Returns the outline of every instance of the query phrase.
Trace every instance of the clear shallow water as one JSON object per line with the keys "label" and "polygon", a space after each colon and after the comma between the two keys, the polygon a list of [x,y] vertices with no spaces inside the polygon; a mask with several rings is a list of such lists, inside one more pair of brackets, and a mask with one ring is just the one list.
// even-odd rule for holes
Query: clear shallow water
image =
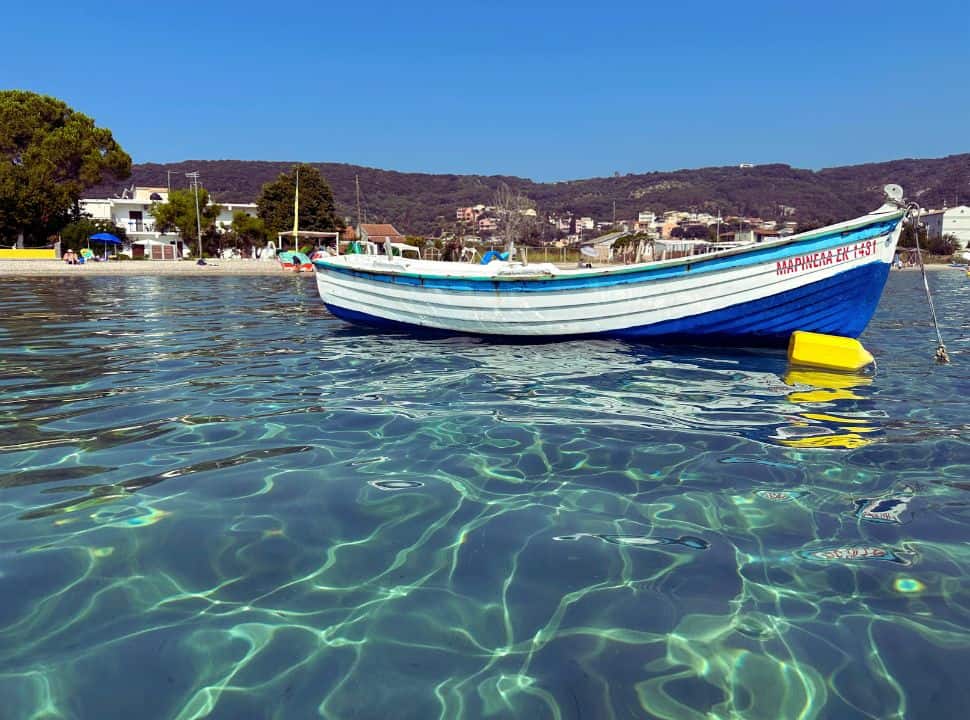
{"label": "clear shallow water", "polygon": [[970,328],[970,282],[959,272],[931,275],[953,364],[939,368],[918,273],[895,273],[864,341],[881,363],[875,378],[855,380],[787,373],[783,354],[659,349],[608,341],[519,346],[465,339],[421,340],[352,329],[327,315],[306,278],[0,278],[0,694],[4,718],[701,718],[825,718],[958,717],[970,704],[965,669],[970,658]]}

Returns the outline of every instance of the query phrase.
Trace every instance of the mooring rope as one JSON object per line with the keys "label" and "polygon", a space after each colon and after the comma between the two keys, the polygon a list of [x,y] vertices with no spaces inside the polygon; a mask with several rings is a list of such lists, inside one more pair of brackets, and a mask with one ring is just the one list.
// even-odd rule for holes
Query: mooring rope
{"label": "mooring rope", "polygon": [[935,309],[922,256],[922,252],[919,243],[919,225],[920,205],[911,202],[908,206],[908,213],[912,220],[918,261],[931,314],[938,341],[938,346],[935,355],[936,362],[943,364],[949,363],[949,357],[941,334]]}

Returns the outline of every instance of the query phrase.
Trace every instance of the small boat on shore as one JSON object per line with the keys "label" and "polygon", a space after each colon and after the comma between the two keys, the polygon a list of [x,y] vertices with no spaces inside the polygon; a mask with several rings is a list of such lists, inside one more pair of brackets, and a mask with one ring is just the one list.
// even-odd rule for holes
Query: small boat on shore
{"label": "small boat on shore", "polygon": [[314,267],[309,257],[300,252],[284,251],[279,253],[277,257],[283,269],[298,272],[312,272]]}
{"label": "small boat on shore", "polygon": [[548,263],[530,264],[497,260],[485,265],[409,259],[383,255],[349,255],[324,257],[313,260],[320,297],[333,315],[348,322],[409,331],[440,331],[521,339],[601,337],[711,344],[784,346],[795,329],[853,337],[861,335],[879,303],[907,211],[899,186],[887,186],[888,201],[879,209],[861,217],[792,236],[699,255],[631,265],[564,269]]}

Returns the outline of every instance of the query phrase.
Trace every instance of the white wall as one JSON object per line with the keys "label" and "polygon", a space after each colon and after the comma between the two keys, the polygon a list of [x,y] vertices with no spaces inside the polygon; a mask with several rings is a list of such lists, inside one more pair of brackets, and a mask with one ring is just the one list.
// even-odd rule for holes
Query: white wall
{"label": "white wall", "polygon": [[[152,203],[148,198],[148,191],[157,192],[152,188],[135,188],[135,199],[120,198],[98,199],[84,199],[80,201],[81,211],[98,220],[109,220],[118,226],[125,228],[132,240],[148,236],[158,238],[160,233],[155,232],[155,222],[151,212]],[[234,212],[241,210],[252,216],[257,215],[257,206],[253,203],[222,203],[222,210],[216,219],[216,226],[223,230],[230,228]],[[136,221],[131,220],[130,211],[142,212],[142,219],[140,230]],[[165,233],[164,239],[174,241],[180,239],[176,232]],[[167,192],[160,191],[163,201],[167,198]]]}
{"label": "white wall", "polygon": [[944,235],[954,235],[963,247],[970,247],[970,206],[963,205],[923,215],[920,220],[926,227],[928,238],[938,238]]}
{"label": "white wall", "polygon": [[943,215],[942,232],[943,236],[949,234],[955,235],[963,247],[970,247],[970,206],[959,206],[946,210]]}

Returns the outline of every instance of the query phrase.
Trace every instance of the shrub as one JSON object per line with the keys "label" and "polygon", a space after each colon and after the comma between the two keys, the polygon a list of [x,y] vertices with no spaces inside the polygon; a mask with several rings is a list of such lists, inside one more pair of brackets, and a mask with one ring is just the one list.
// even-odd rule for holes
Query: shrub
{"label": "shrub", "polygon": [[927,250],[934,255],[948,256],[954,254],[959,247],[955,236],[948,234],[941,237],[930,238],[927,242]]}

